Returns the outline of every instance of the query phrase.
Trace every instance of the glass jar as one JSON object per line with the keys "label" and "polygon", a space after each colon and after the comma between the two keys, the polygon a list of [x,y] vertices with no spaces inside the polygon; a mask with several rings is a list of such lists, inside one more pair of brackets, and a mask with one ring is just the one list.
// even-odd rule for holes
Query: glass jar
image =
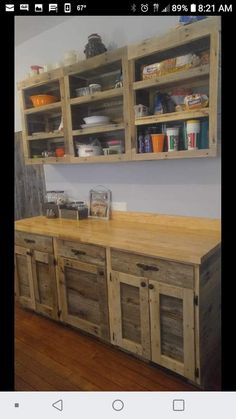
{"label": "glass jar", "polygon": [[104,44],[102,43],[101,36],[97,34],[90,34],[92,35],[88,36],[88,42],[85,47],[84,52],[86,56],[86,58],[89,58],[103,53],[107,51],[107,50]]}

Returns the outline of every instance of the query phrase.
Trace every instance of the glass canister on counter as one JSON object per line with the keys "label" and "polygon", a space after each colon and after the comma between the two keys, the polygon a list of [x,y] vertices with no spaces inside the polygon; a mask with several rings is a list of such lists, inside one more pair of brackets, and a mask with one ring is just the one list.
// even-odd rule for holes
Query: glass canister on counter
{"label": "glass canister on counter", "polygon": [[59,216],[59,205],[65,203],[66,201],[66,196],[65,191],[60,191],[54,190],[56,191],[47,191],[45,196],[44,198],[43,211],[44,215],[48,218],[58,218]]}

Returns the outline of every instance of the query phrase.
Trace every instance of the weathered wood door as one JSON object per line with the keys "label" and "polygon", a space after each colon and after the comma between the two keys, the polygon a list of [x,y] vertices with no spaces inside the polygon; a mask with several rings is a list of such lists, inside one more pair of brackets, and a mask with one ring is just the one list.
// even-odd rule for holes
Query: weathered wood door
{"label": "weathered wood door", "polygon": [[35,297],[35,301],[36,311],[40,313],[44,314],[57,320],[58,316],[57,292],[55,275],[54,256],[48,253],[34,250],[32,257],[32,272],[34,288]]}
{"label": "weathered wood door", "polygon": [[195,361],[194,338],[194,308],[193,295],[193,290],[162,284],[155,281],[149,280],[150,309],[151,327],[151,337],[152,361],[153,361],[186,377],[192,380],[195,380]]}
{"label": "weathered wood door", "polygon": [[97,266],[93,264],[78,261],[68,258],[58,257],[58,265],[61,301],[62,307],[62,320],[67,323],[107,340],[109,340],[109,323],[108,312],[107,289],[105,267]]}
{"label": "weathered wood door", "polygon": [[138,277],[128,274],[115,271],[112,271],[111,275],[112,299],[110,303],[112,306],[113,320],[112,318],[113,330],[113,343],[127,350],[142,356],[150,360],[150,329],[149,312],[148,289],[148,281],[146,278]]}
{"label": "weathered wood door", "polygon": [[42,214],[42,207],[43,201],[46,191],[45,183],[44,170],[43,165],[25,165],[22,142],[22,132],[16,132],[15,135],[15,220],[40,215]]}
{"label": "weathered wood door", "polygon": [[19,246],[15,246],[15,290],[16,296],[18,300],[23,306],[28,308],[35,309],[35,300],[33,283],[32,268],[32,252],[30,249]]}

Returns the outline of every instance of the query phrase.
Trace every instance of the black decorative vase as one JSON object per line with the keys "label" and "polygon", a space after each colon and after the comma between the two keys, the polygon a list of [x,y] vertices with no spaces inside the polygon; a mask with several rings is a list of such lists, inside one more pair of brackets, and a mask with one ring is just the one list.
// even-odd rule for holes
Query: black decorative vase
{"label": "black decorative vase", "polygon": [[88,38],[88,43],[86,44],[84,52],[86,56],[86,58],[89,58],[103,53],[107,51],[107,50],[103,43],[102,42],[100,35],[96,34],[91,34]]}

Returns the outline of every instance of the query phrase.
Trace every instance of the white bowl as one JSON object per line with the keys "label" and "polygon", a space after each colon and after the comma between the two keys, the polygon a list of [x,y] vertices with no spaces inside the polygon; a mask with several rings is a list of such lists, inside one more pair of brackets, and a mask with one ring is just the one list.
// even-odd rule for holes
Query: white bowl
{"label": "white bowl", "polygon": [[105,116],[93,116],[84,118],[83,119],[86,124],[103,123],[105,124],[109,122],[109,117]]}

